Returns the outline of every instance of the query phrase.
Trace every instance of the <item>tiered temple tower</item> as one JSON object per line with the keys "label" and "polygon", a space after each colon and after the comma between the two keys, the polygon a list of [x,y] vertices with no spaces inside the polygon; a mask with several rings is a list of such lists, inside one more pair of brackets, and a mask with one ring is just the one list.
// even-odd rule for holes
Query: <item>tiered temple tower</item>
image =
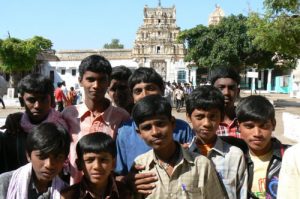
{"label": "tiered temple tower", "polygon": [[210,14],[208,22],[208,25],[217,25],[220,21],[225,15],[224,11],[223,11],[219,5],[216,5],[216,9]]}

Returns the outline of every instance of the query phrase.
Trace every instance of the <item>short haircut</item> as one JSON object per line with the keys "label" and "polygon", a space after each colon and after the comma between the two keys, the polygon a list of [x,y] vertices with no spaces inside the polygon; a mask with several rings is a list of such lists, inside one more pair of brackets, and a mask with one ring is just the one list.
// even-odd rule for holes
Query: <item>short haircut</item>
{"label": "short haircut", "polygon": [[146,83],[153,83],[157,85],[160,89],[163,94],[164,92],[164,82],[161,76],[152,68],[141,67],[137,69],[136,69],[130,77],[128,81],[130,89],[133,90],[133,89],[135,85],[143,82]]}
{"label": "short haircut", "polygon": [[172,108],[170,104],[165,98],[160,95],[149,95],[137,102],[133,108],[132,113],[133,120],[134,120],[137,126],[148,119],[152,117],[159,116],[167,116],[170,120],[172,117]]}
{"label": "short haircut", "polygon": [[132,74],[131,70],[125,66],[121,65],[122,66],[117,66],[112,68],[111,79],[113,79],[121,81],[128,81],[129,78]]}
{"label": "short haircut", "polygon": [[116,145],[114,140],[108,135],[102,132],[96,132],[85,135],[79,141],[76,146],[76,150],[77,156],[79,160],[83,160],[83,155],[86,153],[95,153],[106,152],[112,155],[113,158],[117,157],[116,156]]}
{"label": "short haircut", "polygon": [[210,79],[211,85],[215,85],[214,84],[218,79],[223,78],[229,78],[233,80],[239,85],[240,83],[241,78],[239,74],[235,69],[231,67],[227,67],[221,66],[216,68],[211,71],[211,75]]}
{"label": "short haircut", "polygon": [[62,154],[66,155],[66,157],[68,156],[70,148],[70,136],[68,132],[62,127],[53,123],[47,122],[45,122],[33,128],[33,130],[29,133],[28,134],[26,142],[26,150],[29,155],[30,155],[32,151],[37,150],[40,152],[41,157],[45,157],[50,154],[57,156],[57,155]]}
{"label": "short haircut", "polygon": [[186,111],[189,116],[191,116],[194,110],[197,109],[201,109],[206,111],[212,109],[216,108],[220,111],[222,119],[223,119],[224,115],[224,97],[222,93],[218,89],[213,86],[209,85],[205,85],[197,88],[189,95],[186,101]]}
{"label": "short haircut", "polygon": [[258,122],[266,122],[270,120],[275,123],[275,111],[273,106],[267,98],[263,96],[256,95],[252,95],[242,99],[238,104],[236,108],[236,112],[237,118],[239,122],[253,121]]}
{"label": "short haircut", "polygon": [[100,55],[92,55],[87,57],[82,60],[79,66],[79,74],[80,78],[82,78],[85,72],[88,71],[94,72],[97,73],[103,73],[109,76],[110,77],[112,70],[112,68],[110,62],[104,57]]}
{"label": "short haircut", "polygon": [[54,91],[54,87],[52,81],[48,78],[40,74],[34,73],[36,74],[31,74],[26,76],[19,82],[18,86],[18,90],[21,95],[22,97],[26,91],[26,93],[31,93],[48,94],[51,96],[53,96]]}

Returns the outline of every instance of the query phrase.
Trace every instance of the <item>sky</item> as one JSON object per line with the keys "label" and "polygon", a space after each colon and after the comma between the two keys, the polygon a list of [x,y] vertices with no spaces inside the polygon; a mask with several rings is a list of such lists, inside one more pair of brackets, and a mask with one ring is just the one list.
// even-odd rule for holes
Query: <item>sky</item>
{"label": "sky", "polygon": [[[51,40],[53,44],[53,49],[57,50],[94,49],[101,49],[105,43],[110,43],[112,39],[119,39],[121,44],[124,44],[124,48],[132,48],[138,28],[143,24],[143,9],[146,4],[149,7],[157,7],[159,0],[0,0],[0,39],[6,39],[9,31],[10,37],[15,37],[21,39],[29,39],[36,35],[44,37]],[[207,25],[209,14],[215,10],[215,5],[219,5],[224,11],[226,16],[233,14],[239,14],[248,15],[249,10],[257,12],[263,12],[263,0],[161,0],[161,7],[171,7],[175,4],[176,10],[177,25],[182,30],[192,28],[200,24]]]}

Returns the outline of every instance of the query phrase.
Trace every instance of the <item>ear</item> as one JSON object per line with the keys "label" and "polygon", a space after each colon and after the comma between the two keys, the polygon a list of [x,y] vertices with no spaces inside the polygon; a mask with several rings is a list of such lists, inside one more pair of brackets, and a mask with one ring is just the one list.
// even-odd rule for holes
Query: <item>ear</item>
{"label": "ear", "polygon": [[78,81],[81,87],[82,87],[82,77],[79,76],[78,79]]}
{"label": "ear", "polygon": [[31,162],[31,160],[30,153],[29,155],[27,151],[26,153],[26,157],[28,162]]}
{"label": "ear", "polygon": [[79,171],[82,171],[83,169],[83,161],[78,159],[78,157],[75,161],[77,167]]}
{"label": "ear", "polygon": [[275,118],[272,120],[273,128],[272,130],[274,131],[276,126],[276,119]]}
{"label": "ear", "polygon": [[191,123],[191,117],[187,112],[186,114],[186,118],[189,123]]}

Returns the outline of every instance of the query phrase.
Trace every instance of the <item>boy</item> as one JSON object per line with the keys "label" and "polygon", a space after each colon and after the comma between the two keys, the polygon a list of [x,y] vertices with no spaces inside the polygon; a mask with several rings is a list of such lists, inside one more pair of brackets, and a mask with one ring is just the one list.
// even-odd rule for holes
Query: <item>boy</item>
{"label": "boy", "polygon": [[124,185],[119,182],[115,181],[112,173],[114,169],[115,165],[116,149],[115,143],[112,138],[108,134],[97,132],[86,135],[81,138],[77,144],[76,149],[77,156],[76,163],[79,170],[83,171],[84,175],[80,183],[72,185],[72,186],[62,191],[61,195],[63,199],[70,199],[77,198],[81,199],[88,198],[108,198],[112,199],[125,198],[123,199],[130,198],[130,193],[125,189]]}
{"label": "boy", "polygon": [[241,138],[245,141],[248,147],[248,151],[246,154],[246,159],[248,166],[248,191],[249,197],[256,198],[276,198],[277,192],[278,178],[283,154],[287,146],[282,144],[276,138],[272,137],[272,132],[275,128],[276,124],[274,107],[268,100],[268,99],[262,96],[258,96],[252,95],[241,100],[236,109],[237,119],[239,123],[239,129],[241,134]]}
{"label": "boy", "polygon": [[0,175],[0,198],[17,199],[30,198],[34,199],[41,198],[49,198],[59,199],[61,189],[65,188],[66,184],[58,177],[58,173],[62,170],[64,163],[68,156],[69,151],[70,139],[68,132],[62,128],[53,123],[49,123],[45,122],[34,128],[31,133],[28,134],[26,145],[26,152],[29,163],[16,170],[10,172],[4,173]]}
{"label": "boy", "polygon": [[26,152],[25,148],[27,136],[35,126],[45,122],[52,122],[60,125],[66,129],[68,129],[68,125],[62,117],[61,113],[52,108],[52,104],[54,101],[54,88],[51,80],[43,75],[37,74],[31,74],[24,77],[18,84],[18,90],[25,107],[25,112],[9,114],[5,123],[5,133],[0,135],[1,140],[0,155],[0,173],[14,170],[28,163],[26,156]]}
{"label": "boy", "polygon": [[[118,131],[118,134],[116,142],[117,146],[117,163],[116,172],[120,175],[127,175],[131,168],[132,164],[134,160],[137,156],[146,152],[152,149],[140,138],[136,132],[136,125],[132,119],[122,125]],[[144,98],[145,96],[157,94],[162,96],[164,93],[164,83],[162,77],[152,68],[141,67],[134,71],[134,72],[129,79],[129,86],[131,90],[133,98],[135,103]],[[173,134],[174,139],[182,144],[187,143],[191,141],[193,137],[193,133],[191,129],[187,123],[181,120],[175,119],[176,127]]]}
{"label": "boy", "polygon": [[144,197],[147,198],[190,198],[203,198],[218,199],[225,198],[224,194],[216,173],[211,162],[203,156],[195,153],[189,152],[183,148],[180,144],[174,141],[172,136],[175,125],[175,118],[171,115],[172,110],[171,106],[166,99],[158,95],[152,95],[146,97],[138,102],[134,107],[132,112],[132,116],[137,126],[137,132],[141,138],[153,149],[135,158],[134,164],[145,165],[145,169],[140,172],[154,172],[159,178],[154,189],[151,194]]}
{"label": "boy", "polygon": [[240,138],[240,134],[238,128],[238,123],[236,118],[235,107],[234,103],[239,96],[240,89],[239,88],[240,80],[240,76],[233,68],[229,67],[218,67],[212,71],[210,80],[212,85],[220,90],[224,96],[225,104],[225,112],[224,117],[221,122],[219,128],[217,132],[218,135],[227,136],[231,136],[235,137]]}
{"label": "boy", "polygon": [[247,169],[243,153],[240,149],[234,146],[230,145],[223,141],[217,136],[216,132],[221,121],[224,115],[224,98],[221,92],[216,88],[212,86],[201,86],[193,91],[188,97],[186,102],[187,118],[189,122],[191,122],[193,129],[196,135],[189,147],[189,151],[201,154],[212,160],[218,173],[219,177],[225,188],[230,199],[247,198]]}
{"label": "boy", "polygon": [[81,177],[81,172],[78,172],[75,162],[76,157],[75,146],[81,137],[87,134],[95,132],[103,132],[109,135],[114,139],[116,138],[118,128],[122,122],[129,120],[129,114],[122,108],[112,106],[109,99],[105,98],[105,95],[110,82],[110,77],[112,69],[108,60],[99,55],[92,55],[83,59],[79,67],[79,77],[78,79],[80,84],[84,89],[84,103],[76,106],[70,106],[66,107],[62,114],[70,126],[70,132],[72,135],[72,141],[70,150],[71,176],[71,184],[79,182]]}

